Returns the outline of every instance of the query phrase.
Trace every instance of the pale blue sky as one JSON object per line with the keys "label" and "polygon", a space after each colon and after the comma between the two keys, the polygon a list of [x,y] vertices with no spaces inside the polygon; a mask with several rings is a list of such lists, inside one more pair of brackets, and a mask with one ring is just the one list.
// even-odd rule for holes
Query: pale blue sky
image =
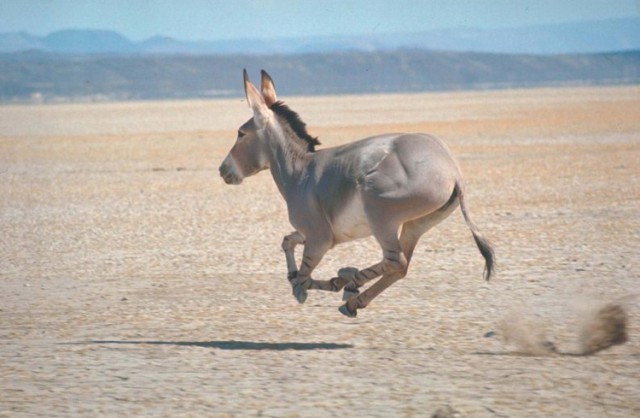
{"label": "pale blue sky", "polygon": [[65,28],[116,30],[136,42],[157,35],[164,35],[184,40],[222,40],[231,39],[292,37],[340,34],[359,34],[413,32],[435,29],[464,27],[473,28],[511,27],[623,17],[639,17],[640,0],[390,0],[231,0],[225,1],[203,0],[0,0],[0,32],[25,31],[41,36]]}

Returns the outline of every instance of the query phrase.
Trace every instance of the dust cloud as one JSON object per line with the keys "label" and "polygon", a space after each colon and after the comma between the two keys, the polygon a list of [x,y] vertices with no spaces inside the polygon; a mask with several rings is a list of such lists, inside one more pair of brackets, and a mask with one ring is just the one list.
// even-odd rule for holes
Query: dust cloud
{"label": "dust cloud", "polygon": [[[638,295],[629,295],[608,301],[585,300],[574,303],[570,312],[550,318],[541,318],[540,314],[531,311],[517,310],[511,311],[497,323],[496,331],[487,333],[487,337],[496,336],[506,345],[511,345],[516,347],[519,353],[533,356],[556,355],[583,356],[591,355],[614,346],[623,344],[628,341],[629,317],[628,313],[633,301],[637,299]],[[554,341],[554,328],[568,324],[574,323],[568,335],[575,341]],[[567,347],[573,343],[573,348],[567,349],[558,347]]]}

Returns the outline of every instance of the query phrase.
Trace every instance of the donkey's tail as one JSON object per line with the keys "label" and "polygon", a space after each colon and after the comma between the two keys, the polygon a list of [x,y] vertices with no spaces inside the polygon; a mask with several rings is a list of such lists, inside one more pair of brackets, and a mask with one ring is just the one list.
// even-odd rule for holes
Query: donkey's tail
{"label": "donkey's tail", "polygon": [[462,213],[466,223],[471,231],[474,239],[485,261],[484,279],[488,282],[494,270],[495,256],[494,251],[489,241],[481,235],[477,227],[471,219],[466,206],[464,198],[464,193],[462,185],[460,181],[456,181],[454,192],[458,199]]}

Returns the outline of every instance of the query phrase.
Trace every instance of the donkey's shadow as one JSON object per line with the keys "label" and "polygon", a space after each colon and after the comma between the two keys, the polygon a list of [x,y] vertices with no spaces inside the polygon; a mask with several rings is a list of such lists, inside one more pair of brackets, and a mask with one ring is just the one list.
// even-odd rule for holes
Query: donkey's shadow
{"label": "donkey's shadow", "polygon": [[273,351],[283,351],[287,350],[298,351],[321,350],[334,350],[355,348],[350,344],[302,342],[286,342],[278,343],[230,340],[216,341],[166,341],[124,340],[92,340],[81,342],[85,344],[114,345],[161,345],[178,346],[210,348],[226,350]]}

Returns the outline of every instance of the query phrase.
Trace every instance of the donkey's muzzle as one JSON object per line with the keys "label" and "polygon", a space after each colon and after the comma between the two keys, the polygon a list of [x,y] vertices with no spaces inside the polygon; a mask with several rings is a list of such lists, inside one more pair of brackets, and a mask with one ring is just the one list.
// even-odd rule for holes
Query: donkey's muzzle
{"label": "donkey's muzzle", "polygon": [[230,184],[235,185],[242,183],[242,178],[237,175],[232,165],[225,162],[219,167],[219,172],[221,177],[222,177],[226,184]]}

